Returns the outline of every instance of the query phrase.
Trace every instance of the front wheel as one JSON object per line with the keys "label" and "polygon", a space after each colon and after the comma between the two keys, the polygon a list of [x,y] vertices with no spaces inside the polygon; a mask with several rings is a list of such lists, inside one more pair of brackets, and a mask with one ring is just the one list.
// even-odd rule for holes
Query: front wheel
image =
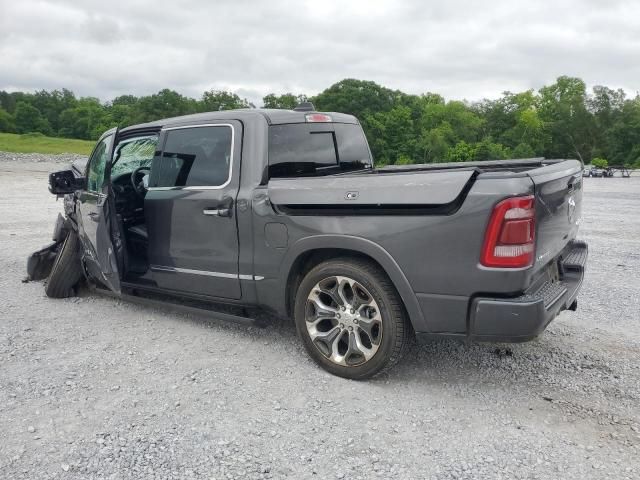
{"label": "front wheel", "polygon": [[302,339],[306,349],[315,362],[331,373],[345,378],[356,379],[371,378],[396,364],[402,357],[410,341],[411,331],[400,296],[384,272],[373,263],[358,259],[342,258],[324,262],[309,271],[298,288],[295,305],[295,321],[298,333]]}

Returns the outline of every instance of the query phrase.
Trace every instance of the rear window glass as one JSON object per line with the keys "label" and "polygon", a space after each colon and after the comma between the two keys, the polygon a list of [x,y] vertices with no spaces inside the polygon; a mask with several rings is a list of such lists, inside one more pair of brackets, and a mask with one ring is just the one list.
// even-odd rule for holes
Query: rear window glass
{"label": "rear window glass", "polygon": [[274,125],[269,128],[269,174],[270,178],[279,177],[291,177],[320,175],[367,168],[371,167],[371,158],[365,137],[360,126],[353,124],[306,124],[297,124]]}
{"label": "rear window glass", "polygon": [[335,124],[336,139],[338,146],[338,150],[341,163],[354,167],[363,165],[370,166],[372,163],[371,156],[363,130],[359,125],[343,124]]}
{"label": "rear window glass", "polygon": [[149,187],[209,186],[220,186],[226,183],[230,175],[231,164],[232,130],[229,126],[210,126],[202,127],[182,128],[168,131],[164,147],[160,156],[154,157],[151,167]]}

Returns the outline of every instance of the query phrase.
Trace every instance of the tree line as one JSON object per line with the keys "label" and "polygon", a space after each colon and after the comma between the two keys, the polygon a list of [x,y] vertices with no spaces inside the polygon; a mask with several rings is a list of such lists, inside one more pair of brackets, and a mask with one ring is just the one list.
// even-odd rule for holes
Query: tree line
{"label": "tree line", "polygon": [[[623,90],[596,85],[589,91],[582,79],[564,76],[543,88],[516,93],[506,92],[499,98],[472,102],[445,99],[437,93],[414,95],[387,88],[370,81],[344,79],[311,98],[301,94],[265,95],[262,107],[291,109],[302,101],[309,100],[321,111],[335,111],[353,114],[360,119],[370,144],[373,155],[378,165],[538,157],[579,159],[586,163],[596,162],[640,167],[640,95],[629,99]],[[68,89],[32,93],[0,91],[0,131],[20,133],[38,132],[47,135],[92,140],[113,126],[124,126],[191,113],[255,107],[252,103],[234,93],[216,90],[204,92],[198,100],[168,89],[146,96],[121,95],[105,103],[94,97],[77,97]]]}

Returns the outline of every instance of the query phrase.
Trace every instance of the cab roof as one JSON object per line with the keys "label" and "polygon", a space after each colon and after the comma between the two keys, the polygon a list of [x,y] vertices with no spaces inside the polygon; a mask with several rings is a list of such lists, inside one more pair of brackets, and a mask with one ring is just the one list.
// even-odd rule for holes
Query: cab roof
{"label": "cab roof", "polygon": [[159,129],[174,126],[192,124],[204,123],[223,120],[246,120],[259,116],[264,117],[269,125],[300,123],[307,123],[306,115],[310,114],[320,113],[328,115],[332,118],[332,123],[338,123],[359,124],[358,120],[354,116],[342,113],[332,112],[301,111],[278,109],[236,109],[231,110],[208,112],[187,115],[163,119],[151,122],[130,126],[121,130],[122,133],[142,129]]}

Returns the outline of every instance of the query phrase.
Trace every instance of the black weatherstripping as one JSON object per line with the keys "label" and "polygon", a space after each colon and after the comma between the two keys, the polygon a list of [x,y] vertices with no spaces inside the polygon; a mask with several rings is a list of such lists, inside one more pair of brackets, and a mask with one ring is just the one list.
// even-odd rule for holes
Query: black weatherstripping
{"label": "black weatherstripping", "polygon": [[542,157],[538,158],[509,160],[495,160],[481,161],[459,162],[420,164],[398,165],[390,165],[376,169],[376,172],[383,173],[387,173],[414,172],[419,171],[442,170],[480,169],[482,172],[512,170],[515,171],[526,171],[544,166],[562,162],[564,160],[549,160]]}

